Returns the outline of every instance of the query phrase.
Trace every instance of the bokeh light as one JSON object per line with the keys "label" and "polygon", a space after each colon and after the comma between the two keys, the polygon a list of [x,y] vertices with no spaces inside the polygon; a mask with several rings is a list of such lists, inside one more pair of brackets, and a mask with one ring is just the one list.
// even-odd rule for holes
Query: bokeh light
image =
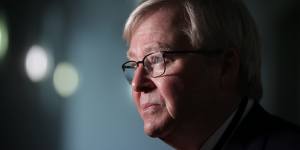
{"label": "bokeh light", "polygon": [[4,14],[1,14],[0,12],[0,62],[3,58],[4,59],[5,56],[7,52],[8,46],[9,37],[8,36],[8,32],[6,20]]}
{"label": "bokeh light", "polygon": [[53,81],[54,86],[57,93],[63,97],[67,97],[72,95],[77,89],[79,85],[79,76],[78,72],[74,66],[72,64],[64,62],[65,63],[62,63],[58,64],[54,72]]}
{"label": "bokeh light", "polygon": [[26,72],[28,76],[32,81],[37,82],[43,80],[47,75],[49,71],[50,67],[49,55],[48,55],[46,50],[42,47],[37,45],[33,45],[29,50],[26,57],[25,64]]}

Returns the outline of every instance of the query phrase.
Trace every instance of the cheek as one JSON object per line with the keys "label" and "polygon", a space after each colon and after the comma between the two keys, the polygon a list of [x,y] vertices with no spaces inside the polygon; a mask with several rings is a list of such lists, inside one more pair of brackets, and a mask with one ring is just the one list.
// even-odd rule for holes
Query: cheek
{"label": "cheek", "polygon": [[168,76],[160,78],[159,82],[157,82],[157,86],[159,90],[160,94],[165,102],[166,107],[168,112],[173,119],[177,118],[190,111],[193,111],[193,109],[198,109],[200,106],[203,107],[207,106],[214,97],[215,93],[214,78],[212,74],[209,74],[203,71],[195,72],[191,74],[178,74],[175,76]]}
{"label": "cheek", "polygon": [[132,89],[132,95],[134,103],[139,113],[140,111],[140,106],[139,108],[140,103],[139,105],[140,93],[138,92],[134,92]]}
{"label": "cheek", "polygon": [[184,89],[184,85],[178,77],[162,77],[160,81],[157,83],[157,87],[163,100],[166,106],[166,108],[170,116],[175,119],[177,115],[178,111],[179,103],[182,96],[181,94],[182,94]]}

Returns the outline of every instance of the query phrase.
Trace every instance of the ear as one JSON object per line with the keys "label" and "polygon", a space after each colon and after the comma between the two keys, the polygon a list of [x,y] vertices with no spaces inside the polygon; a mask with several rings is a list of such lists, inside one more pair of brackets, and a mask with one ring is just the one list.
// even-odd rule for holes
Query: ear
{"label": "ear", "polygon": [[224,50],[222,67],[221,70],[221,88],[236,88],[236,87],[238,84],[239,80],[240,62],[240,49],[230,48],[231,49],[226,49]]}

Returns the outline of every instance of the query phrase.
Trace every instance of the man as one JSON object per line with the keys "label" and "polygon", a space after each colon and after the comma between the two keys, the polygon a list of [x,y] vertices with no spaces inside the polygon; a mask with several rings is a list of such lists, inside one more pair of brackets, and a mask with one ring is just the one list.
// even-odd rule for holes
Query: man
{"label": "man", "polygon": [[128,56],[129,61],[124,63],[122,67],[126,77],[132,88],[132,94],[138,111],[144,122],[144,132],[150,136],[159,138],[176,149],[185,150],[215,150],[219,149],[254,150],[300,149],[300,135],[299,129],[272,116],[264,111],[258,102],[262,95],[260,72],[260,43],[255,23],[241,0],[145,0],[132,12],[125,25],[124,36],[129,45]]}

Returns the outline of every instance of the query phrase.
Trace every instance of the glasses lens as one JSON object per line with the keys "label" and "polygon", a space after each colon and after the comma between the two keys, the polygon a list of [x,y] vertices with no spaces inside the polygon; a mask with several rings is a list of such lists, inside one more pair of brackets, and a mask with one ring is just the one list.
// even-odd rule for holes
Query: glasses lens
{"label": "glasses lens", "polygon": [[150,55],[145,58],[144,63],[145,66],[144,66],[146,70],[152,77],[156,77],[160,76],[164,73],[165,69],[165,65],[163,55],[161,52],[156,52],[158,53],[154,53]]}
{"label": "glasses lens", "polygon": [[134,73],[136,69],[137,65],[136,62],[128,62],[124,64],[123,64],[122,68],[125,76],[129,83],[131,84],[131,83],[133,79]]}

